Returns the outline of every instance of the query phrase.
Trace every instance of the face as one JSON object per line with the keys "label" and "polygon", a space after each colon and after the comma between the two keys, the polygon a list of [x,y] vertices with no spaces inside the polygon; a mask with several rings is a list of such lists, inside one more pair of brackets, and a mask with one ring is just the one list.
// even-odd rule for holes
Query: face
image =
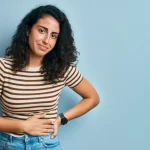
{"label": "face", "polygon": [[45,16],[41,18],[40,18],[36,24],[34,24],[32,28],[30,33],[28,34],[29,38],[29,45],[31,50],[30,53],[30,57],[38,57],[43,58],[44,56],[45,55],[53,49],[57,41],[58,36],[60,31],[59,22],[54,18],[50,16]]}

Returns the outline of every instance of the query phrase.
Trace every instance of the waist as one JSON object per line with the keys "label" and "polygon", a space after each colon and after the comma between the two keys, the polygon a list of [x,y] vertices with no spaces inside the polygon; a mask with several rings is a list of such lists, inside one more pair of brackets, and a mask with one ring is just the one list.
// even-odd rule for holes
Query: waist
{"label": "waist", "polygon": [[[23,141],[23,143],[31,140],[35,142],[38,142],[42,139],[40,138],[45,136],[34,136],[26,134],[22,135],[24,136],[19,137],[13,136],[3,132],[0,132],[0,139],[3,140],[7,141],[11,143],[14,141],[17,141],[22,143]],[[48,136],[51,136],[52,132],[50,132]]]}

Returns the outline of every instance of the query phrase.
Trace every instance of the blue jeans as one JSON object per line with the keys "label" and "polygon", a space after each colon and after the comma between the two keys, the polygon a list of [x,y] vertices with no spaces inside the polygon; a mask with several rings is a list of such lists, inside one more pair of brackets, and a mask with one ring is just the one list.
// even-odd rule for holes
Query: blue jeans
{"label": "blue jeans", "polygon": [[2,132],[0,132],[0,150],[61,150],[60,142],[59,141],[58,136],[56,136],[56,137],[52,139],[50,138],[52,133],[48,133],[50,134],[47,136],[33,136],[26,134],[24,135],[26,136],[20,137],[16,137],[6,134]]}

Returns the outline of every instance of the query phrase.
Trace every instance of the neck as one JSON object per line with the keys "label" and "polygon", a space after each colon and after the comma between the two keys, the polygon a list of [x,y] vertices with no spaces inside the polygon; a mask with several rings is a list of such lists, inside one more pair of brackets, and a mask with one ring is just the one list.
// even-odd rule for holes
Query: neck
{"label": "neck", "polygon": [[41,57],[35,56],[34,57],[31,53],[28,65],[30,67],[38,67],[42,65],[42,62],[43,58]]}

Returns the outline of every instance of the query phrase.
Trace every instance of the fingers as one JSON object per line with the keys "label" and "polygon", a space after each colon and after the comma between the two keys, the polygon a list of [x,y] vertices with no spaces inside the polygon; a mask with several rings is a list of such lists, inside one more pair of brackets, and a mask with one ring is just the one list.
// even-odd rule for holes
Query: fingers
{"label": "fingers", "polygon": [[28,134],[40,136],[47,136],[49,135],[49,131],[50,132],[54,133],[54,138],[57,134],[57,132],[58,128],[57,130],[58,126],[55,131],[55,120],[53,119],[49,119],[45,118],[46,114],[46,113],[44,114],[38,114],[33,116],[29,118],[28,117],[29,124],[30,122],[29,129],[30,129],[28,133]]}
{"label": "fingers", "polygon": [[50,125],[54,125],[55,121],[50,119],[43,119],[42,122],[43,120],[43,124],[44,124],[47,125],[45,124]]}
{"label": "fingers", "polygon": [[54,132],[54,125],[45,125],[43,129],[43,132]]}
{"label": "fingers", "polygon": [[49,125],[53,124],[52,125],[56,122],[55,121],[54,119],[49,119],[45,118],[45,117],[47,113],[42,113],[44,114],[38,114],[31,117],[29,118],[35,117],[33,118],[40,119],[38,120],[42,122],[42,124],[51,124]]}
{"label": "fingers", "polygon": [[55,130],[53,129],[44,129],[43,128],[42,133],[46,133],[53,132]]}
{"label": "fingers", "polygon": [[44,127],[43,125],[44,129],[54,129],[54,125],[44,125]]}
{"label": "fingers", "polygon": [[54,126],[54,132],[51,137],[51,138],[55,138],[58,132],[58,127],[56,123]]}
{"label": "fingers", "polygon": [[42,131],[43,133],[54,132],[54,125],[44,125]]}

